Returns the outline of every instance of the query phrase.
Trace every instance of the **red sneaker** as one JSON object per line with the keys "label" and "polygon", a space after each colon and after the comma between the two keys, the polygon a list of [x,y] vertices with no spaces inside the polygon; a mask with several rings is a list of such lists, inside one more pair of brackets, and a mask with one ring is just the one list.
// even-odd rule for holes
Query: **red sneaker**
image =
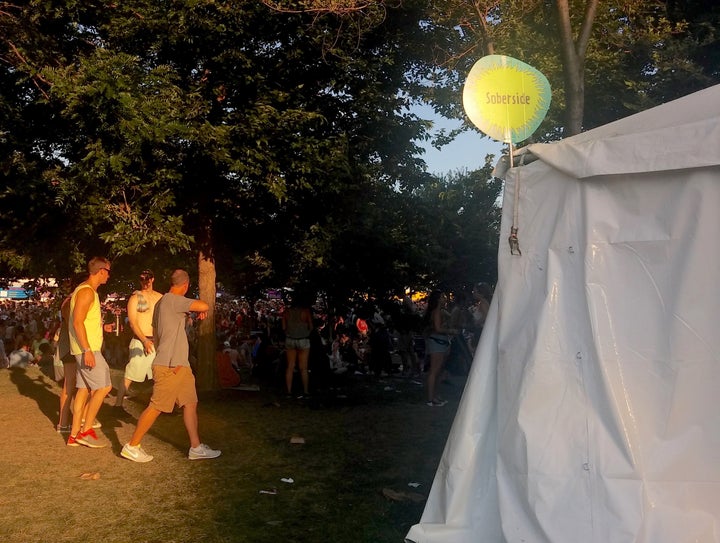
{"label": "red sneaker", "polygon": [[77,436],[75,440],[78,443],[86,446],[92,448],[101,448],[106,446],[106,444],[100,441],[97,436],[94,430],[92,428],[84,432],[80,432]]}
{"label": "red sneaker", "polygon": [[67,446],[69,446],[76,447],[80,445],[77,441],[77,440],[76,436],[69,435],[67,442]]}

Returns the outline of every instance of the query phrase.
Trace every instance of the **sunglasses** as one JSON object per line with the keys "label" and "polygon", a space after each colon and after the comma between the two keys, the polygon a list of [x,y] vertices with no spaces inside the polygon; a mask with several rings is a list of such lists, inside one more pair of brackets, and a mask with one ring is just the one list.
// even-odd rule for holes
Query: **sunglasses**
{"label": "sunglasses", "polygon": [[104,270],[108,273],[109,276],[111,272],[110,268],[104,267],[99,269]]}

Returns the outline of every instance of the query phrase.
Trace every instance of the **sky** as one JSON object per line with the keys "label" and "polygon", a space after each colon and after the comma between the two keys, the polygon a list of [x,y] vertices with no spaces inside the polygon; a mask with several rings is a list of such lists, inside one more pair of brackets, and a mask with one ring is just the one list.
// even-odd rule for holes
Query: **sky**
{"label": "sky", "polygon": [[[442,175],[459,170],[473,170],[484,166],[486,154],[494,154],[493,165],[497,162],[505,146],[501,143],[473,131],[467,131],[458,136],[452,143],[445,146],[439,151],[431,146],[429,142],[423,142],[422,146],[427,150],[422,156],[426,163],[428,172],[437,175]],[[448,130],[458,127],[462,124],[458,121],[452,121],[439,116],[429,106],[418,106],[412,109],[421,118],[433,121],[435,128],[444,128]]]}

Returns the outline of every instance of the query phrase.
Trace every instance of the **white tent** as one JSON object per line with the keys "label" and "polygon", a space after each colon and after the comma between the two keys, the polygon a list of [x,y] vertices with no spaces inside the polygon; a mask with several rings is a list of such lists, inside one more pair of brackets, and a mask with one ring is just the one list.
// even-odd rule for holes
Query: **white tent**
{"label": "white tent", "polygon": [[[538,160],[507,170],[499,261],[499,280],[486,327],[422,517],[406,537],[416,543],[711,543],[720,543],[720,236],[720,86],[714,87],[554,144],[531,145],[525,150]],[[516,214],[521,256],[511,256],[507,241]]]}

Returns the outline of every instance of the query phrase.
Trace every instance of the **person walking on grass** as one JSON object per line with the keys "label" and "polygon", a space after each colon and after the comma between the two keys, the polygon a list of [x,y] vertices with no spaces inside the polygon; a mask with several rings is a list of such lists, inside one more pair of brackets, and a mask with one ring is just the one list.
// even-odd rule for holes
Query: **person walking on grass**
{"label": "person walking on grass", "polygon": [[[56,429],[58,433],[67,434],[71,433],[71,426],[68,422],[71,417],[70,405],[76,393],[77,363],[75,356],[71,354],[69,331],[71,317],[70,308],[72,293],[83,280],[78,274],[69,280],[70,292],[62,302],[60,310],[60,324],[57,332],[56,355],[62,364],[62,371],[58,380],[62,385],[59,401],[59,419]],[[86,418],[87,413],[85,412],[82,419]],[[87,403],[85,409],[87,410]]]}
{"label": "person walking on grass", "polygon": [[199,437],[197,409],[198,400],[195,385],[195,380],[189,361],[189,346],[185,328],[186,315],[190,312],[196,312],[201,320],[207,316],[209,306],[205,301],[185,297],[190,283],[189,276],[185,270],[177,269],[171,275],[170,290],[156,303],[152,321],[156,354],[152,367],[154,383],[152,396],[148,406],[139,417],[136,428],[130,440],[122,449],[121,456],[135,462],[150,462],[154,457],[145,452],[141,446],[141,440],[150,429],[161,413],[171,413],[176,403],[183,408],[183,418],[190,442],[188,456],[189,460],[209,459],[219,457],[222,451],[212,449],[201,442]]}
{"label": "person walking on grass", "polygon": [[[93,448],[105,447],[107,443],[100,440],[94,431],[96,417],[105,398],[112,388],[109,365],[101,353],[103,338],[103,320],[97,289],[109,280],[111,269],[109,260],[101,257],[94,257],[88,263],[88,278],[73,291],[70,302],[70,315],[69,328],[70,350],[77,363],[76,391],[72,425],[67,445],[72,446],[82,445]],[[87,401],[87,412],[83,411]]]}
{"label": "person walking on grass", "polygon": [[142,383],[146,379],[152,379],[152,365],[155,355],[152,320],[155,306],[162,296],[160,292],[155,291],[153,287],[154,275],[152,271],[146,270],[141,272],[140,279],[141,290],[134,292],[130,297],[127,304],[128,322],[134,334],[129,344],[129,361],[125,368],[124,378],[117,393],[115,407],[122,408],[124,396],[129,390],[132,382]]}

